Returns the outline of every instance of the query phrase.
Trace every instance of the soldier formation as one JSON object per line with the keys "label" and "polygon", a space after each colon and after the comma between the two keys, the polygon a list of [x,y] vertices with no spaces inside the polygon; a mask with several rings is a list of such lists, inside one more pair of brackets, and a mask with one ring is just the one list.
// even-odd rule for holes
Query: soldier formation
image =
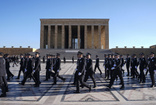
{"label": "soldier formation", "polygon": [[[150,77],[152,82],[151,87],[155,87],[155,81],[154,74],[156,70],[156,59],[153,52],[152,51],[146,60],[144,53],[141,53],[139,58],[134,54],[130,57],[131,56],[127,54],[125,61],[122,55],[117,54],[117,53],[113,55],[113,54],[104,55],[105,59],[103,64],[105,72],[105,79],[110,80],[109,83],[108,88],[111,88],[115,80],[119,78],[121,82],[120,81],[121,88],[119,89],[125,89],[123,77],[124,75],[124,71],[123,66],[126,65],[127,73],[126,77],[127,76],[133,78],[131,79],[137,78],[140,84],[141,83],[145,83],[146,81],[146,76],[149,71]],[[76,87],[76,91],[73,93],[80,93],[80,87],[87,87],[89,91],[90,92],[92,88],[96,88],[96,86],[95,74],[97,67],[102,76],[102,72],[99,65],[99,58],[97,54],[96,56],[96,60],[95,65],[93,70],[93,62],[91,58],[91,54],[87,52],[86,57],[80,50],[77,54],[77,65],[74,74],[74,79],[73,83]],[[18,75],[16,79],[20,79],[21,72],[22,74],[23,72],[23,80],[18,84],[24,85],[28,78],[29,79],[33,79],[35,83],[33,87],[39,87],[41,83],[40,78],[41,64],[40,57],[40,53],[36,52],[35,56],[29,55],[31,54],[20,55],[20,67]],[[18,57],[9,57],[9,54],[2,55],[4,54],[0,52],[0,86],[2,90],[2,95],[1,93],[0,97],[6,97],[6,92],[10,91],[8,89],[7,80],[9,80],[14,77],[9,68],[10,68],[10,62],[12,61],[14,67],[14,65],[18,66]],[[43,63],[46,62],[46,73],[45,80],[43,81],[47,81],[52,77],[53,79],[53,85],[57,85],[57,78],[60,78],[63,82],[67,79],[59,75],[59,73],[61,69],[61,63],[60,54],[58,53],[55,55],[48,54],[47,56],[47,60],[46,61],[44,56],[43,59]],[[92,79],[94,86],[89,85],[86,83],[89,77]],[[74,63],[74,55],[72,58],[72,63]],[[64,63],[66,63],[66,59],[64,56]],[[7,79],[6,78],[6,73],[7,75]],[[138,73],[138,69],[139,67],[139,71]]]}

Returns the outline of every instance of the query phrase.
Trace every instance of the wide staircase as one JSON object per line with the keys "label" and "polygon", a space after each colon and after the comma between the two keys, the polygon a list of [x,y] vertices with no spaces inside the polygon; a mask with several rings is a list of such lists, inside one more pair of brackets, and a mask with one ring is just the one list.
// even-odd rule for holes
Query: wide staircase
{"label": "wide staircase", "polygon": [[110,50],[102,49],[39,49],[35,51],[38,52],[39,52],[41,56],[42,57],[47,55],[48,54],[52,54],[56,55],[56,53],[60,53],[61,54],[61,58],[62,60],[64,56],[67,60],[71,60],[74,55],[75,60],[76,58],[77,60],[77,52],[79,51],[83,52],[83,53],[85,56],[87,52],[88,54],[88,52],[92,54],[91,57],[92,55],[92,59],[95,59],[95,56],[98,55],[100,59],[104,59],[104,54],[111,54],[115,53]]}

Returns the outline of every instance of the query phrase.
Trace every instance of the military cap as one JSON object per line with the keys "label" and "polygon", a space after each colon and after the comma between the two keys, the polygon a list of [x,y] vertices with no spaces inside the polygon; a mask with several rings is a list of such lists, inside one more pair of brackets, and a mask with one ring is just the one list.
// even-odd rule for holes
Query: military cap
{"label": "military cap", "polygon": [[92,55],[89,53],[87,53],[86,56],[88,55]]}
{"label": "military cap", "polygon": [[144,55],[144,53],[140,53],[140,55]]}
{"label": "military cap", "polygon": [[129,56],[129,54],[126,55]]}
{"label": "military cap", "polygon": [[153,52],[150,53],[151,55],[155,53]]}
{"label": "military cap", "polygon": [[83,53],[79,51],[77,54],[78,55],[84,54]]}
{"label": "military cap", "polygon": [[40,54],[39,52],[36,52],[35,55]]}
{"label": "military cap", "polygon": [[119,55],[119,53],[115,53],[115,56]]}
{"label": "military cap", "polygon": [[131,55],[134,56],[136,56],[136,54]]}
{"label": "military cap", "polygon": [[98,57],[98,55],[95,56]]}

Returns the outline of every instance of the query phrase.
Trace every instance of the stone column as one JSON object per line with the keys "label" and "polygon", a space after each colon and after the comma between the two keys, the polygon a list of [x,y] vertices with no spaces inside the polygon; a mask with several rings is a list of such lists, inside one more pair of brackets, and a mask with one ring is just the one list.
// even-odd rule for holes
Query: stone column
{"label": "stone column", "polygon": [[52,48],[51,47],[50,44],[51,46],[51,25],[48,25],[48,49]]}
{"label": "stone column", "polygon": [[80,25],[78,25],[78,49],[80,49]]}
{"label": "stone column", "polygon": [[99,49],[101,49],[101,25],[98,26],[99,38]]}
{"label": "stone column", "polygon": [[40,48],[43,49],[44,47],[44,25],[41,24],[40,29]]}
{"label": "stone column", "polygon": [[71,46],[71,25],[69,25],[69,43],[68,47],[70,50]]}
{"label": "stone column", "polygon": [[62,26],[62,49],[64,49],[65,43],[64,44],[65,39],[64,26],[63,24]]}
{"label": "stone column", "polygon": [[55,44],[54,48],[57,49],[57,28],[58,28],[56,24],[55,27]]}
{"label": "stone column", "polygon": [[94,25],[92,25],[91,28],[92,40],[92,49],[94,49]]}
{"label": "stone column", "polygon": [[87,49],[87,25],[85,25],[85,32],[84,36],[85,44],[85,49]]}
{"label": "stone column", "polygon": [[106,25],[105,28],[105,49],[109,49],[109,25]]}

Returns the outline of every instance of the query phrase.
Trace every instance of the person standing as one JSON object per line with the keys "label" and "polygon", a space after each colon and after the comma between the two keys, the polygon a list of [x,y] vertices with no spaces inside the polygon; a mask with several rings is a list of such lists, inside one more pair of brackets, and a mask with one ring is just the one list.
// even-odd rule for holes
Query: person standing
{"label": "person standing", "polygon": [[86,56],[87,57],[86,62],[86,71],[84,81],[85,83],[88,79],[89,76],[92,80],[94,84],[93,88],[97,87],[96,86],[96,82],[95,81],[93,68],[92,65],[93,67],[92,63],[91,54],[89,53],[87,53]]}
{"label": "person standing", "polygon": [[6,70],[5,63],[5,59],[3,58],[3,54],[4,53],[0,52],[0,86],[2,91],[2,95],[1,93],[0,97],[6,97],[6,92],[8,92],[8,87],[6,77],[6,72],[5,68]]}
{"label": "person standing", "polygon": [[34,74],[33,75],[36,81],[35,86],[35,87],[39,87],[39,86],[41,82],[40,81],[40,76],[41,66],[40,62],[41,64],[40,57],[40,53],[36,52],[35,55],[35,66],[33,70]]}
{"label": "person standing", "polygon": [[24,64],[25,60],[23,56],[23,54],[21,54],[20,57],[21,58],[20,63],[20,69],[18,75],[19,76],[15,79],[19,79],[20,77],[21,72],[23,72],[23,76],[24,74]]}
{"label": "person standing", "polygon": [[102,74],[102,73],[99,67],[99,58],[97,54],[96,57],[96,61],[95,65],[94,72],[96,72],[96,69],[97,67],[100,73],[101,76]]}
{"label": "person standing", "polygon": [[130,57],[128,53],[127,56],[125,63],[126,63],[127,75],[125,76],[129,76],[130,72],[129,70],[130,64]]}
{"label": "person standing", "polygon": [[54,65],[54,69],[53,67],[54,71],[53,75],[52,73],[54,81],[53,85],[57,84],[57,77],[64,81],[66,80],[66,79],[59,75],[59,73],[61,69],[61,65],[60,54],[58,52],[56,55],[56,60]]}
{"label": "person standing", "polygon": [[152,85],[149,87],[155,87],[155,79],[154,74],[155,74],[154,70],[156,70],[156,58],[154,57],[154,53],[152,51],[150,54],[151,59],[150,57],[149,67],[150,79],[151,77]]}
{"label": "person standing", "polygon": [[45,56],[43,56],[43,63],[45,63]]}
{"label": "person standing", "polygon": [[66,63],[66,58],[64,56],[63,61],[64,59],[64,63]]}
{"label": "person standing", "polygon": [[90,93],[91,89],[91,86],[90,86],[84,82],[83,83],[83,79],[85,68],[85,63],[86,63],[83,57],[83,53],[79,51],[77,55],[78,55],[78,63],[76,72],[75,77],[76,75],[75,79],[76,77],[76,91],[73,93],[80,93],[80,82],[82,87],[83,86],[84,88],[84,86],[88,88]]}
{"label": "person standing", "polygon": [[108,88],[111,88],[113,84],[115,79],[116,79],[117,76],[120,78],[121,84],[122,85],[120,89],[124,89],[124,83],[122,75],[121,66],[122,63],[119,57],[119,54],[116,54],[115,56],[115,60],[113,65],[112,68],[113,70],[114,68],[113,76],[110,81],[110,85],[109,83]]}
{"label": "person standing", "polygon": [[72,63],[74,63],[74,55],[72,58]]}

